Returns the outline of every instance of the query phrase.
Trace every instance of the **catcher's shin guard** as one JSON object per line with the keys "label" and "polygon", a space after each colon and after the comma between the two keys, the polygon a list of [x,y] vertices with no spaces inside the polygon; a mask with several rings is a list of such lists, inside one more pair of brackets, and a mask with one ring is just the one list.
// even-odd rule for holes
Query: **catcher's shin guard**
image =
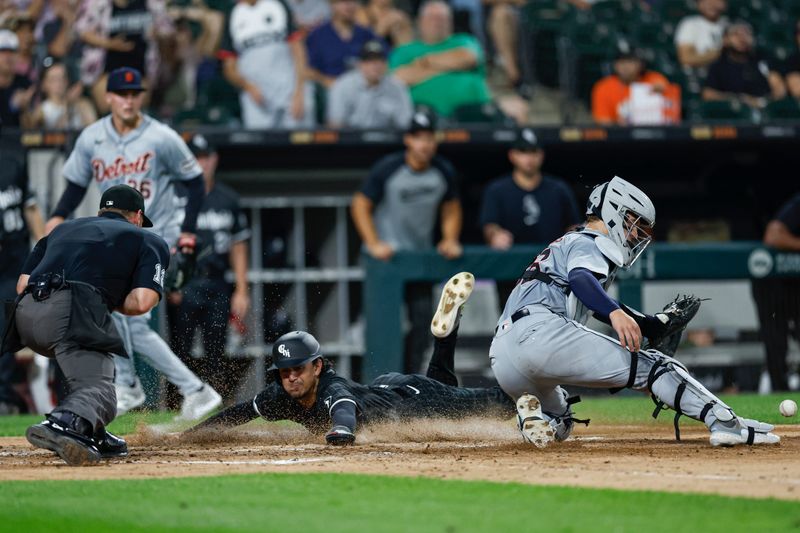
{"label": "catcher's shin guard", "polygon": [[712,432],[723,431],[743,435],[741,444],[749,444],[766,442],[766,436],[774,427],[757,421],[738,417],[733,410],[708,390],[698,381],[689,374],[686,368],[677,361],[654,350],[648,350],[639,354],[641,358],[654,360],[648,375],[647,386],[656,405],[653,415],[655,419],[663,408],[672,408],[676,413],[674,419],[676,439],[680,441],[679,417],[684,415],[704,423]]}

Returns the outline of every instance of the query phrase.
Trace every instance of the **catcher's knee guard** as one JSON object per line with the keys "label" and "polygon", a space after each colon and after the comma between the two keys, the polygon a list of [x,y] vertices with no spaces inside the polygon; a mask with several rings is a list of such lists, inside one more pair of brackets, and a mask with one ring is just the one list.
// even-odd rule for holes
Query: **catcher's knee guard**
{"label": "catcher's knee guard", "polygon": [[575,396],[569,397],[566,390],[560,389],[567,404],[567,409],[564,413],[558,414],[547,412],[542,412],[543,416],[548,422],[553,429],[555,434],[556,441],[564,441],[570,436],[575,422],[582,423],[588,426],[590,419],[578,419],[573,417],[572,405],[581,401],[580,396]]}
{"label": "catcher's knee guard", "polygon": [[647,387],[656,405],[653,415],[655,419],[662,409],[669,407],[675,410],[674,422],[676,439],[680,441],[679,417],[684,415],[702,422],[709,427],[716,421],[729,422],[737,418],[732,409],[709,391],[698,381],[689,374],[687,369],[678,361],[655,350],[647,350],[639,354],[640,358],[652,359],[652,363],[647,380]]}

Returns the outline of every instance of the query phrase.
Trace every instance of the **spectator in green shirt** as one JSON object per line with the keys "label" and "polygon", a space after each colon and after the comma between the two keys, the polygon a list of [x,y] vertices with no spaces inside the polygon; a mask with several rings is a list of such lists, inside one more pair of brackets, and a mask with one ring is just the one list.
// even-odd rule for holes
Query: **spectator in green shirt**
{"label": "spectator in green shirt", "polygon": [[[458,107],[466,105],[479,105],[491,102],[492,97],[486,81],[485,60],[483,51],[477,39],[467,34],[453,34],[453,14],[448,4],[439,0],[428,1],[421,7],[418,19],[418,31],[419,39],[398,47],[391,53],[389,65],[395,76],[409,86],[414,105],[428,105],[442,117],[452,117]],[[497,104],[507,114],[519,121],[526,119],[527,107],[520,111],[502,101]]]}

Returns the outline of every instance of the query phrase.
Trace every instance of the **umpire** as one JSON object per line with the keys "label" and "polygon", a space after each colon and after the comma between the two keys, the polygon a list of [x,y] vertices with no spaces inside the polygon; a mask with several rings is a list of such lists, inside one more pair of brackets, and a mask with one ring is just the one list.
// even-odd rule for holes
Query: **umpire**
{"label": "umpire", "polygon": [[33,446],[54,451],[67,463],[74,466],[97,462],[102,458],[127,456],[127,444],[104,429],[116,417],[116,396],[114,386],[114,353],[126,355],[121,338],[111,318],[111,310],[128,315],[139,315],[147,312],[159,302],[165,273],[169,260],[169,251],[165,241],[153,233],[140,228],[153,226],[144,213],[144,199],[138,191],[126,185],[117,185],[106,190],[102,196],[98,216],[74,220],[60,225],[37,243],[24,265],[17,286],[18,298],[3,340],[12,351],[24,345],[48,357],[54,357],[65,375],[69,393],[45,420],[28,428],[25,436]]}

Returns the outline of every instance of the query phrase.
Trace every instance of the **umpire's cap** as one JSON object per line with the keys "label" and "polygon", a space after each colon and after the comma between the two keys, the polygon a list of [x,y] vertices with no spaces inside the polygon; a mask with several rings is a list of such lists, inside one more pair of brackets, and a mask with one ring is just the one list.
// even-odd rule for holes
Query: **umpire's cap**
{"label": "umpire's cap", "polygon": [[142,194],[137,190],[127,185],[121,184],[108,189],[103,193],[100,203],[100,209],[118,209],[135,212],[142,211],[143,215],[143,227],[152,227],[153,225],[150,219],[144,213],[144,200]]}
{"label": "umpire's cap", "polygon": [[319,342],[309,333],[302,331],[295,331],[283,335],[274,342],[272,350],[272,355],[273,365],[268,369],[271,370],[301,366],[318,358],[322,357]]}
{"label": "umpire's cap", "polygon": [[106,88],[107,92],[119,92],[131,90],[134,91],[144,91],[145,89],[142,83],[142,75],[140,71],[134,68],[128,67],[122,67],[112,71],[108,75]]}

